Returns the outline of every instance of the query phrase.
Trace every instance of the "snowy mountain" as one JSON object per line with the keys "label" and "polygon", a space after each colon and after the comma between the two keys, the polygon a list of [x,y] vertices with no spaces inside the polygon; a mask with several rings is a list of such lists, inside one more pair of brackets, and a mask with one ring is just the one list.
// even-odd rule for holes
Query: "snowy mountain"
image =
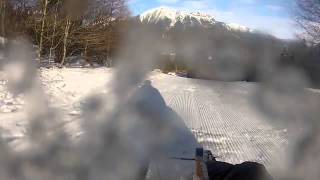
{"label": "snowy mountain", "polygon": [[166,28],[168,29],[180,24],[193,27],[194,26],[211,27],[215,25],[216,24],[223,25],[227,30],[232,31],[251,32],[252,30],[247,27],[238,24],[232,23],[228,24],[221,22],[216,21],[211,15],[198,12],[190,12],[182,11],[167,7],[160,7],[158,8],[152,9],[147,11],[143,13],[139,16],[139,20],[143,23],[150,24],[160,24]]}
{"label": "snowy mountain", "polygon": [[192,26],[209,26],[214,24],[215,23],[215,19],[209,15],[208,14],[204,14],[197,12],[198,13],[190,12],[192,13],[188,12],[181,11],[166,7],[159,7],[161,8],[157,8],[149,10],[143,13],[139,16],[141,22],[145,23],[156,24],[162,23],[167,26],[169,27],[173,27],[174,26],[178,23],[186,24]]}
{"label": "snowy mountain", "polygon": [[226,24],[228,29],[232,31],[249,32],[252,32],[253,30],[245,26],[234,23],[228,23],[230,24]]}

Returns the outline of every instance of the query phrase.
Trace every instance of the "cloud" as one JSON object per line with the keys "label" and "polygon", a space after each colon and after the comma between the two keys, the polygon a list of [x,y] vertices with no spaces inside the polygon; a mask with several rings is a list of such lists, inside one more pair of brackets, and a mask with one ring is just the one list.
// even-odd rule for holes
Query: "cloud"
{"label": "cloud", "polygon": [[191,7],[196,10],[197,9],[201,10],[207,8],[209,4],[206,0],[187,0],[189,1],[184,1],[182,4],[182,6],[187,8],[188,10],[188,7]]}
{"label": "cloud", "polygon": [[278,11],[283,10],[283,7],[282,6],[274,5],[267,5],[266,8],[273,11]]}
{"label": "cloud", "polygon": [[[185,1],[175,8],[190,11],[200,11],[211,15],[218,21],[229,23],[235,23],[246,26],[253,29],[267,33],[269,33],[279,38],[288,39],[295,38],[296,30],[297,29],[295,25],[291,19],[285,16],[277,16],[269,14],[262,15],[256,12],[255,7],[241,6],[233,4],[231,7],[222,10],[214,5],[212,1],[206,0],[190,0]],[[279,11],[283,9],[283,7],[274,5],[268,5],[264,7],[266,7],[271,11]],[[255,3],[255,0],[240,0],[237,2],[246,3]]]}
{"label": "cloud", "polygon": [[225,12],[227,13],[220,13],[219,17],[222,21],[229,22],[234,22],[248,27],[254,29],[271,34],[279,38],[288,39],[296,38],[295,37],[296,30],[294,22],[291,19],[283,17],[269,16],[260,16],[248,14],[238,15],[240,14],[236,14],[229,12]]}
{"label": "cloud", "polygon": [[240,3],[249,4],[254,4],[255,2],[255,0],[239,0]]}
{"label": "cloud", "polygon": [[160,3],[167,4],[172,4],[177,3],[181,0],[156,0]]}
{"label": "cloud", "polygon": [[131,4],[139,3],[139,0],[128,0],[128,3]]}

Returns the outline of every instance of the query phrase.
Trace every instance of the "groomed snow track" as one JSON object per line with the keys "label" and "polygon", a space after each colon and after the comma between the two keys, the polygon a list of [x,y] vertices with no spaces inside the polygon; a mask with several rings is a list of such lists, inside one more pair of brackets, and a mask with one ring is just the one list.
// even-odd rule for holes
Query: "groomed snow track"
{"label": "groomed snow track", "polygon": [[168,105],[178,113],[182,118],[187,126],[192,132],[200,143],[207,149],[211,150],[218,160],[234,163],[240,163],[244,161],[255,161],[263,164],[270,168],[275,168],[281,167],[284,159],[280,160],[288,143],[285,136],[287,130],[271,126],[269,119],[264,114],[259,111],[254,102],[254,97],[257,85],[253,83],[243,82],[225,82],[209,81],[176,77],[164,75],[161,74],[162,78],[156,78],[153,83],[159,90],[165,99]]}

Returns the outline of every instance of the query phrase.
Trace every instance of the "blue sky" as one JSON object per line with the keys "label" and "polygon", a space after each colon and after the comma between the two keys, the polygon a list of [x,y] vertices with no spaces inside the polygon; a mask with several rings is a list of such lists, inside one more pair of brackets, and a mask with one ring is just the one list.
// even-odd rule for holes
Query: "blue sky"
{"label": "blue sky", "polygon": [[129,5],[133,14],[137,15],[149,9],[161,6],[166,6],[189,11],[197,11],[211,14],[216,20],[231,23],[237,23],[255,29],[270,33],[281,38],[294,38],[297,29],[292,19],[292,10],[294,6],[294,0],[129,0]]}

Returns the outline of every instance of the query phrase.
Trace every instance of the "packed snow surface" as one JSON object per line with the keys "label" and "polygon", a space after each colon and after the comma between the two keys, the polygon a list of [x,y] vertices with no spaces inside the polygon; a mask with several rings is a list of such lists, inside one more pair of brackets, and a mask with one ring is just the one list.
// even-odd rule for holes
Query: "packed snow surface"
{"label": "packed snow surface", "polygon": [[[222,82],[191,79],[163,74],[159,72],[151,72],[148,78],[151,80],[153,86],[159,90],[167,105],[177,113],[183,121],[189,132],[192,132],[197,141],[207,149],[211,150],[218,160],[225,161],[232,163],[239,163],[243,161],[256,161],[262,163],[271,169],[283,165],[285,149],[288,143],[286,136],[286,129],[278,128],[271,125],[268,118],[261,113],[256,109],[252,99],[254,92],[257,87],[256,83],[238,82]],[[68,118],[56,127],[66,128],[71,136],[76,138],[81,135],[81,128],[79,128],[79,122],[81,119],[81,111],[79,107],[86,97],[96,93],[103,93],[110,88],[109,84],[114,73],[113,69],[103,68],[92,69],[70,68],[71,69],[64,68],[62,69],[41,69],[40,72],[42,84],[45,90],[51,106],[59,108],[62,114],[65,114]],[[6,81],[5,76],[0,74],[0,122],[1,136],[13,147],[17,149],[23,148],[26,128],[26,115],[23,110],[25,106],[23,95],[14,98],[6,89]],[[182,148],[188,148],[184,152],[193,152],[188,154],[182,153],[181,156],[192,156],[195,147],[188,146],[177,144],[177,149]],[[189,139],[184,139],[187,143]]]}

